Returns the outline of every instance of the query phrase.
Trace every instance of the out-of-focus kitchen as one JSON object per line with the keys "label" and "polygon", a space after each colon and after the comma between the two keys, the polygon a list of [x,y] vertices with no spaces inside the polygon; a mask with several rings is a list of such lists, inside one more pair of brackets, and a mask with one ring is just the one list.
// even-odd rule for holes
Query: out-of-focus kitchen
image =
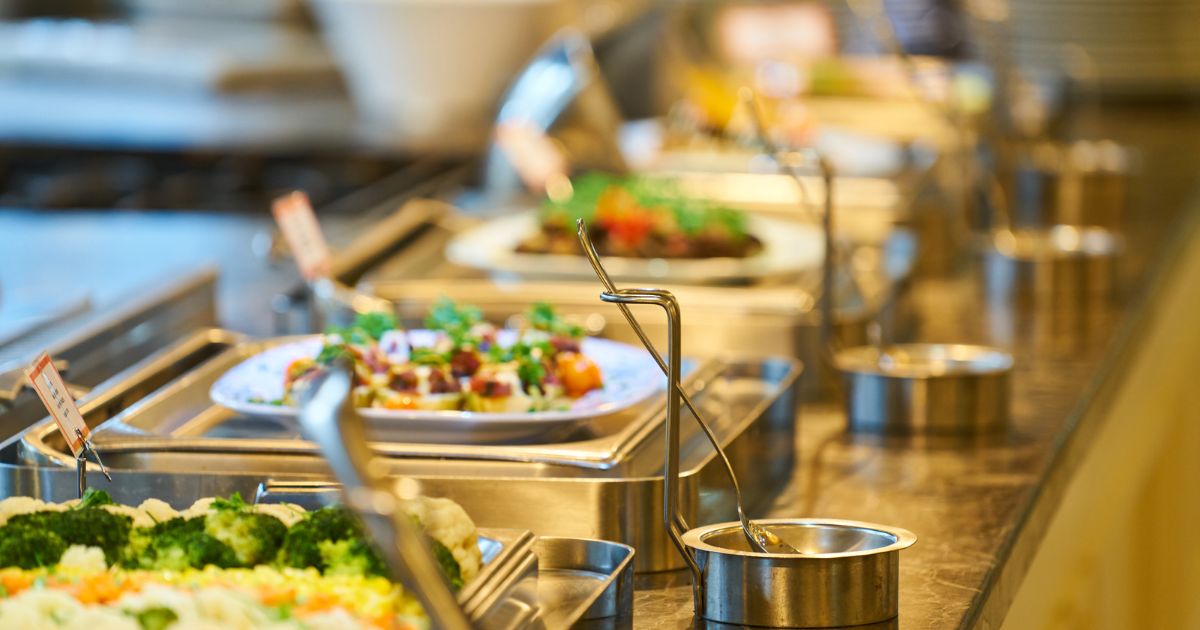
{"label": "out-of-focus kitchen", "polygon": [[114,627],[461,628],[861,627],[866,628],[1200,628],[1200,548],[1179,536],[1200,513],[1194,486],[1200,405],[1189,379],[1200,366],[1200,37],[1194,0],[0,0],[0,627],[50,627],[100,618]]}

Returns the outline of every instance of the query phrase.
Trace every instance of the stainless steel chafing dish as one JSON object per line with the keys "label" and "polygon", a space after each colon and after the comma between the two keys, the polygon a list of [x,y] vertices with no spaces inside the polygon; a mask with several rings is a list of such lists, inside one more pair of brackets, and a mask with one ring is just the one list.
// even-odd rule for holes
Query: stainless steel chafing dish
{"label": "stainless steel chafing dish", "polygon": [[[568,627],[580,621],[604,619],[620,623],[632,614],[632,548],[602,541],[554,537],[538,538],[524,530],[479,528],[480,546],[485,563],[480,575],[457,596],[468,617],[484,628],[501,629]],[[136,505],[148,497],[160,498],[180,510],[201,497],[230,495],[234,491],[251,498],[270,480],[264,475],[227,471],[220,473],[167,473],[113,470],[111,482],[94,475],[90,485],[108,491],[117,502]],[[7,496],[29,496],[48,501],[64,502],[77,497],[76,472],[58,468],[20,466],[0,463],[0,494]],[[297,501],[296,494],[265,494],[260,499],[268,502],[280,500]],[[308,508],[320,507],[318,502],[300,500]]]}
{"label": "stainless steel chafing dish", "polygon": [[[415,477],[433,494],[453,498],[482,522],[494,526],[533,530],[540,534],[612,540],[636,546],[638,570],[662,570],[679,566],[658,521],[651,517],[662,493],[660,436],[663,401],[660,396],[626,412],[601,418],[578,433],[556,437],[548,444],[454,445],[405,444],[384,431],[374,446],[387,462],[389,474]],[[92,438],[111,469],[177,474],[193,472],[220,475],[232,470],[264,477],[324,479],[329,473],[313,444],[300,440],[295,426],[240,416],[210,402],[207,389],[227,369],[266,346],[261,343],[245,343],[227,349],[111,419],[104,408],[84,405],[84,417],[96,430]],[[732,359],[695,362],[687,383],[695,400],[709,414],[739,473],[759,491],[746,498],[751,505],[762,505],[783,483],[793,464],[799,363],[788,359]],[[683,497],[688,510],[711,521],[725,519],[730,511],[711,448],[698,430],[691,426],[683,434]],[[5,462],[75,466],[52,421],[44,420],[0,452]]]}

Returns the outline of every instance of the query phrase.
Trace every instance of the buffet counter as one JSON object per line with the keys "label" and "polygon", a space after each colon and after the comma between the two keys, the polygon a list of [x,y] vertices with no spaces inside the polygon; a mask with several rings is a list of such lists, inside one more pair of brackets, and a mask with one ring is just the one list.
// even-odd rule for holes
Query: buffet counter
{"label": "buffet counter", "polygon": [[[993,344],[1015,354],[1011,431],[994,439],[860,438],[844,433],[845,417],[839,405],[809,405],[802,408],[797,434],[797,462],[790,482],[764,516],[817,516],[896,524],[915,532],[919,541],[902,555],[899,620],[883,628],[999,628],[1072,627],[1088,628],[1195,627],[1200,615],[1192,597],[1198,576],[1193,562],[1182,561],[1179,534],[1191,525],[1199,509],[1192,482],[1199,473],[1194,455],[1200,406],[1192,375],[1200,368],[1200,333],[1195,314],[1200,305],[1200,191],[1196,159],[1180,150],[1197,142],[1200,124],[1196,116],[1151,114],[1135,109],[1080,123],[1106,130],[1141,150],[1142,165],[1132,193],[1126,254],[1119,260],[1120,288],[1114,299],[1065,300],[1019,304],[988,303],[976,260],[951,279],[917,279],[912,285],[918,341]],[[686,574],[640,576],[634,628],[686,628],[692,623],[690,582]]]}
{"label": "buffet counter", "polygon": [[[1083,134],[1098,129],[1141,151],[1139,174],[1134,181],[1116,292],[1111,295],[999,301],[984,290],[977,256],[965,251],[958,273],[950,277],[916,277],[904,286],[914,308],[913,340],[996,345],[1015,354],[1011,429],[1002,435],[969,439],[859,437],[847,434],[841,406],[828,403],[803,404],[797,425],[795,462],[785,483],[768,488],[776,496],[761,516],[815,516],[892,524],[916,532],[919,543],[902,555],[898,618],[884,628],[1022,628],[1054,625],[1056,618],[1087,619],[1086,627],[1179,627],[1197,622],[1189,594],[1199,582],[1194,563],[1173,562],[1179,530],[1198,514],[1195,493],[1186,494],[1186,482],[1200,473],[1186,446],[1198,439],[1197,395],[1189,377],[1200,368],[1200,327],[1195,326],[1200,290],[1200,158],[1183,149],[1200,144],[1200,116],[1189,112],[1128,109],[1080,120]],[[152,215],[122,215],[123,234],[137,234],[130,226],[158,222],[152,241],[169,250],[171,265],[205,255],[220,259],[223,275],[221,320],[229,328],[259,334],[270,332],[268,297],[294,287],[294,277],[257,259],[253,241],[267,237],[265,218],[221,217],[156,218]],[[25,248],[6,248],[0,259],[10,271],[21,253],[42,250],[73,260],[105,261],[91,287],[145,274],[139,256],[104,257],[108,245],[96,239],[54,244],[59,228],[73,223],[81,233],[99,231],[112,217],[12,213],[0,217],[6,239],[16,232]],[[692,593],[687,572],[639,574],[632,624],[635,628],[692,628]],[[173,248],[167,236],[187,235],[192,249]],[[5,291],[19,282],[18,276],[3,276]]]}

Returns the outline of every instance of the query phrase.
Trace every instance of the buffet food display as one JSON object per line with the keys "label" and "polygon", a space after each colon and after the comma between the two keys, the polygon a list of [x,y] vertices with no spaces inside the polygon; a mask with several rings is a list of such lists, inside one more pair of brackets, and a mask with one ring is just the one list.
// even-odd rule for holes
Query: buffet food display
{"label": "buffet food display", "polygon": [[394,316],[386,313],[361,314],[350,327],[330,330],[317,357],[297,359],[286,368],[283,404],[295,404],[294,389],[308,375],[341,356],[353,361],[355,376],[354,400],[357,407],[475,411],[542,411],[569,408],[573,401],[605,385],[599,366],[582,351],[583,329],[563,321],[549,304],[541,303],[531,307],[524,330],[502,330],[483,320],[480,310],[444,299],[434,306],[423,330],[406,331],[398,328]]}
{"label": "buffet food display", "polygon": [[[161,500],[149,499],[137,506],[118,505],[103,491],[90,491],[80,500],[52,504],[26,497],[10,497],[0,502],[0,627],[58,627],[63,624],[110,629],[148,630],[196,628],[423,628],[427,622],[413,594],[387,579],[384,564],[355,517],[337,505],[310,511],[293,504],[248,505],[239,495],[201,499],[179,512]],[[456,589],[478,576],[482,562],[475,525],[459,505],[445,499],[423,497],[401,502],[401,508],[422,528],[448,582]]]}
{"label": "buffet food display", "polygon": [[571,193],[560,199],[548,198],[542,203],[539,213],[539,232],[520,243],[518,252],[583,255],[575,229],[577,219],[584,219],[600,255],[639,258],[746,258],[762,251],[762,241],[749,232],[747,217],[740,211],[703,200],[686,196],[669,180],[632,175],[622,177],[594,171],[574,179]]}
{"label": "buffet food display", "polygon": [[549,303],[532,304],[516,328],[501,328],[483,320],[480,309],[443,298],[433,304],[422,329],[402,329],[392,314],[379,312],[358,314],[349,326],[332,327],[324,334],[283,341],[233,367],[211,386],[212,401],[244,414],[271,417],[295,417],[299,390],[320,370],[341,359],[354,367],[353,401],[364,417],[389,421],[391,428],[430,426],[455,441],[454,427],[480,424],[539,424],[546,428],[615,412],[638,403],[660,390],[661,377],[651,357],[631,346],[610,340],[586,337],[582,328],[565,320]]}

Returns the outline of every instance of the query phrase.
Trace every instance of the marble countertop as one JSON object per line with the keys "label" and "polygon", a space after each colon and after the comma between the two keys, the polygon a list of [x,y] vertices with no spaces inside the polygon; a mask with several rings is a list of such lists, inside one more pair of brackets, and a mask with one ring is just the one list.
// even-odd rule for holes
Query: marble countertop
{"label": "marble countertop", "polygon": [[[1012,426],[1005,435],[965,442],[855,436],[846,434],[840,405],[812,405],[802,409],[797,440],[798,460],[792,478],[763,516],[825,517],[862,520],[906,528],[918,535],[918,544],[901,554],[900,617],[892,626],[905,629],[999,627],[1014,594],[996,586],[1010,562],[1020,578],[1046,527],[1030,514],[1061,499],[1062,475],[1070,476],[1074,463],[1064,447],[1086,451],[1089,416],[1084,413],[1122,349],[1139,342],[1135,328],[1141,313],[1152,311],[1160,296],[1149,290],[1155,276],[1167,270],[1171,248],[1194,246],[1198,237],[1190,228],[1200,214],[1200,160],[1180,155],[1178,147],[1193,146],[1200,137],[1200,119],[1195,115],[1165,117],[1135,109],[1110,113],[1100,120],[1081,123],[1139,149],[1141,171],[1132,184],[1126,252],[1118,261],[1119,293],[1110,300],[1097,299],[1087,306],[989,304],[981,288],[981,276],[973,260],[951,278],[917,278],[910,293],[917,323],[912,341],[986,343],[1013,351],[1017,362],[1013,377]],[[693,628],[690,582],[686,573],[639,576],[633,628]],[[1120,378],[1119,367],[1107,376]]]}

